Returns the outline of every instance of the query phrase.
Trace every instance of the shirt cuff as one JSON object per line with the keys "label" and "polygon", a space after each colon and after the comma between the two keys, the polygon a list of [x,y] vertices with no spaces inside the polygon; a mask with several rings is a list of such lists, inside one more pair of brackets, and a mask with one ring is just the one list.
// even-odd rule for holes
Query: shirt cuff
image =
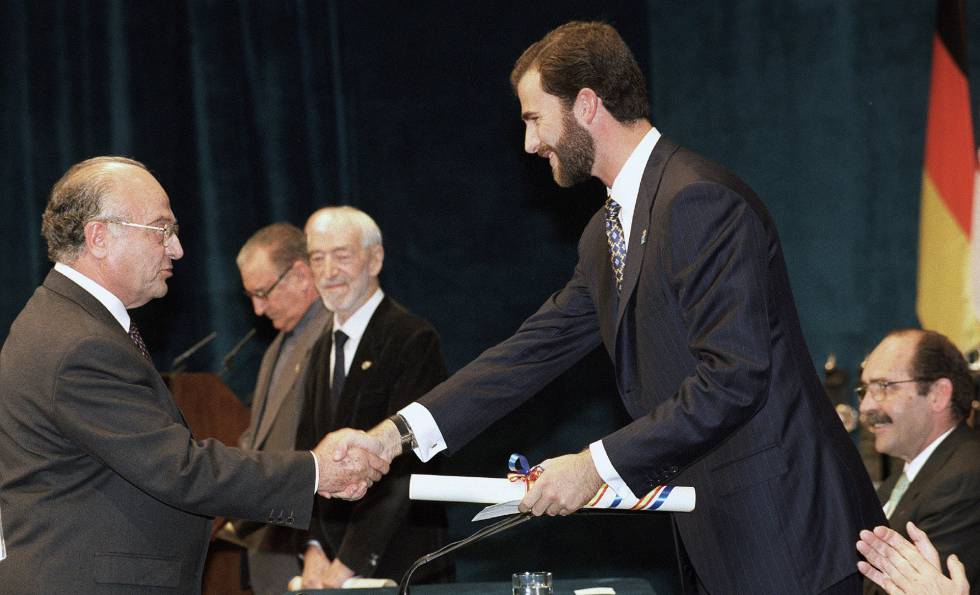
{"label": "shirt cuff", "polygon": [[312,455],[314,459],[315,469],[315,475],[314,494],[316,494],[318,490],[317,489],[319,485],[319,475],[320,477],[319,463],[317,458],[313,451],[309,451],[311,455]]}
{"label": "shirt cuff", "polygon": [[596,469],[600,476],[615,492],[622,500],[624,505],[631,506],[637,503],[638,499],[632,491],[627,485],[613,466],[606,452],[601,440],[592,443],[589,448],[591,457]]}
{"label": "shirt cuff", "polygon": [[418,446],[413,450],[422,462],[427,462],[436,454],[448,448],[445,441],[431,413],[423,406],[418,403],[414,402],[397,412],[404,417],[413,433]]}

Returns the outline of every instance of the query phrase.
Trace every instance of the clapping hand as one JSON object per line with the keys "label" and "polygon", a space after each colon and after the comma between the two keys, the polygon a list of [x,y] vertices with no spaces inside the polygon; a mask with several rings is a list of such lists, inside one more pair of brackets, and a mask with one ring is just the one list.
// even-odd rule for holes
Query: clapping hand
{"label": "clapping hand", "polygon": [[955,554],[947,558],[950,577],[944,576],[941,570],[939,554],[924,532],[909,521],[907,530],[912,542],[890,528],[879,526],[872,531],[861,531],[856,547],[867,560],[858,562],[859,571],[890,594],[941,595],[969,595],[969,588],[964,567]]}
{"label": "clapping hand", "polygon": [[389,470],[389,462],[379,456],[382,452],[382,444],[375,438],[361,431],[349,429],[341,429],[325,436],[313,451],[319,462],[319,483],[317,487],[317,493],[326,498],[334,497],[351,500],[362,498],[369,487]]}

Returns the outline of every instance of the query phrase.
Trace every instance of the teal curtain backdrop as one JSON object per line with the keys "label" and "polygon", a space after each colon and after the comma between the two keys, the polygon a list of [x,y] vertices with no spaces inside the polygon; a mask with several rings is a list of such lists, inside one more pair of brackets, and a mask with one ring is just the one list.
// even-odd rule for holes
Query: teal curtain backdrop
{"label": "teal curtain backdrop", "polygon": [[[261,331],[225,378],[246,403],[269,327],[255,318],[241,292],[234,256],[242,242],[260,226],[279,219],[301,224],[317,206],[352,203],[375,216],[385,235],[384,289],[440,329],[449,368],[456,369],[508,334],[572,273],[577,235],[605,195],[596,182],[566,191],[554,186],[546,162],[523,154],[518,104],[508,85],[510,66],[524,48],[554,26],[571,19],[604,19],[619,28],[648,74],[654,123],[666,134],[739,172],[765,200],[779,225],[801,316],[816,364],[832,352],[851,371],[889,328],[913,325],[919,196],[934,9],[927,0],[740,0],[613,2],[556,1],[430,2],[295,0],[284,1],[2,0],[0,4],[2,242],[0,328],[3,334],[49,267],[38,226],[48,190],[70,164],[97,154],[126,154],[146,162],[169,192],[186,253],[170,283],[170,295],[133,312],[161,370],[197,339],[217,330],[217,339],[189,361],[192,370],[217,370],[225,353],[253,326]],[[629,575],[649,577],[663,593],[677,584],[670,526],[665,515],[541,519],[458,555],[461,580],[504,580],[513,571],[548,569],[560,577]],[[448,461],[459,474],[502,474],[512,450],[539,459],[580,448],[625,421],[605,354],[598,352],[557,380],[539,396]],[[468,534],[475,506],[452,506],[453,535]],[[980,10],[968,13],[972,71],[977,73]]]}

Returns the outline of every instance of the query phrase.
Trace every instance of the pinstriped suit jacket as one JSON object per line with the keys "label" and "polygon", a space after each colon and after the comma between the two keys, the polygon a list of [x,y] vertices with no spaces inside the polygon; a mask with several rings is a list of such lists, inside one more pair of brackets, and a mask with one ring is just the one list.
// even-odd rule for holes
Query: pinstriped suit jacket
{"label": "pinstriped suit jacket", "polygon": [[[635,421],[602,439],[612,464],[634,493],[641,496],[657,484],[693,485],[697,490],[697,511],[674,515],[684,568],[691,569],[711,593],[816,593],[855,572],[857,533],[884,520],[864,467],[823,391],[802,334],[775,225],[754,192],[730,172],[662,137],[652,152],[641,183],[626,260],[622,294],[617,296],[609,260],[602,209],[588,223],[579,243],[579,260],[571,280],[522,325],[513,337],[492,348],[419,401],[430,410],[452,451],[527,399],[601,342],[615,364],[618,394]],[[694,588],[688,575],[684,586]]]}

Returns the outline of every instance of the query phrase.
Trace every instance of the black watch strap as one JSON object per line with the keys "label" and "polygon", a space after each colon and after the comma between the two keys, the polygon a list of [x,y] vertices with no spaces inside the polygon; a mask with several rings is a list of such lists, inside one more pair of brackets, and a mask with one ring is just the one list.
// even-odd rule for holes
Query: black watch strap
{"label": "black watch strap", "polygon": [[400,435],[401,443],[403,449],[414,449],[418,448],[418,444],[412,431],[405,418],[400,414],[394,414],[388,418],[394,423]]}

